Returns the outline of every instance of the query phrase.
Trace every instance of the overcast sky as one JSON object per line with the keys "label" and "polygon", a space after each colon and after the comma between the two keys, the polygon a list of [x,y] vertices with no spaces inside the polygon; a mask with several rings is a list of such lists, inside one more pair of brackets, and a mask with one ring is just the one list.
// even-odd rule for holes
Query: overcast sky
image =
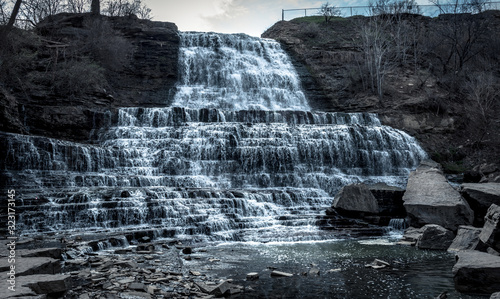
{"label": "overcast sky", "polygon": [[[143,0],[146,5],[152,10],[153,19],[159,21],[166,21],[175,22],[180,31],[210,31],[226,33],[244,33],[255,36],[259,36],[268,28],[281,19],[281,10],[284,9],[319,7],[327,1],[301,0]],[[341,6],[340,3],[344,6],[365,4],[368,0],[360,2],[359,0],[343,0],[340,2],[336,0],[336,6]]]}
{"label": "overcast sky", "polygon": [[[336,0],[332,1],[298,0],[142,0],[152,11],[153,19],[159,21],[167,21],[176,23],[180,31],[211,31],[225,33],[244,33],[255,36],[259,36],[268,28],[281,19],[281,15],[282,9],[314,8],[319,7],[327,2],[337,7],[364,6],[368,5],[370,1],[377,1],[375,0]],[[289,19],[299,16],[303,16],[304,12],[288,12],[285,19]],[[428,0],[417,0],[416,2],[422,4],[429,4]],[[319,11],[313,10],[307,13],[313,14]],[[357,14],[362,14],[366,12],[361,12]]]}

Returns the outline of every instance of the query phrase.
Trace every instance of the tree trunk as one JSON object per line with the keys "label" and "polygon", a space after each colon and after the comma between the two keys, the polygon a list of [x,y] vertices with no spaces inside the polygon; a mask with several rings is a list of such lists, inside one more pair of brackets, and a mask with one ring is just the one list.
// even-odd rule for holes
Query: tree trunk
{"label": "tree trunk", "polygon": [[100,15],[100,0],[92,0],[91,5],[91,14],[96,16]]}
{"label": "tree trunk", "polygon": [[16,20],[18,12],[19,12],[22,1],[23,0],[17,0],[12,11],[9,21],[6,26],[6,30],[9,31],[13,26]]}

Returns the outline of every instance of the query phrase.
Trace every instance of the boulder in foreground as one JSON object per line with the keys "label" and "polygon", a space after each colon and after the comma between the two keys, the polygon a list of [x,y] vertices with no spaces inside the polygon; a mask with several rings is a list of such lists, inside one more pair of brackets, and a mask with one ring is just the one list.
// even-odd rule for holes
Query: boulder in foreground
{"label": "boulder in foreground", "polygon": [[347,185],[342,188],[335,197],[332,207],[336,209],[340,212],[346,214],[356,216],[360,214],[366,213],[372,215],[377,214],[379,210],[378,203],[376,199],[368,187],[364,184],[354,184],[350,185]]}
{"label": "boulder in foreground", "polygon": [[432,224],[427,224],[422,229],[422,234],[418,240],[416,246],[420,249],[443,250],[447,250],[453,241],[454,237],[453,232],[442,227],[438,225]]}
{"label": "boulder in foreground", "polygon": [[489,207],[493,204],[500,205],[500,183],[466,183],[461,185],[461,193],[466,200],[474,211],[475,217],[474,222],[476,226],[480,226],[484,224],[484,218],[486,214]]}
{"label": "boulder in foreground", "polygon": [[457,231],[459,225],[470,225],[473,221],[473,212],[466,201],[462,197],[447,181],[442,172],[439,168],[439,164],[432,161],[423,161],[421,165],[415,171],[410,174],[406,191],[403,197],[404,204],[411,226],[421,227],[427,224],[437,224],[449,230]]}
{"label": "boulder in foreground", "polygon": [[480,248],[480,243],[479,236],[481,232],[481,228],[478,228],[470,226],[460,226],[458,230],[457,234],[452,243],[448,249],[449,252],[457,252],[463,250],[475,250]]}
{"label": "boulder in foreground", "polygon": [[497,251],[500,251],[500,206],[492,204],[488,210],[485,219],[485,223],[481,232],[479,236],[480,240]]}
{"label": "boulder in foreground", "polygon": [[455,287],[458,291],[466,293],[475,293],[490,294],[500,291],[500,257],[477,251],[468,250],[458,252],[457,257],[458,261],[453,268]]}

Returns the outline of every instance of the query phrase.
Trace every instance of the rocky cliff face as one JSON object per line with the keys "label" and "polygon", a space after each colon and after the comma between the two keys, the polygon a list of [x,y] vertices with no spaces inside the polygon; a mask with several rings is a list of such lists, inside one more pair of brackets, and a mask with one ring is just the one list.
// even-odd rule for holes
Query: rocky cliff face
{"label": "rocky cliff face", "polygon": [[[313,84],[303,86],[313,95],[311,106],[318,110],[341,111],[364,111],[378,113],[384,124],[403,130],[416,137],[433,158],[456,171],[486,162],[498,162],[500,155],[499,147],[500,137],[500,121],[497,117],[487,125],[486,133],[487,137],[478,143],[476,137],[481,134],[478,128],[471,125],[477,117],[472,115],[468,95],[458,83],[453,86],[446,81],[448,77],[436,75],[435,62],[439,44],[445,42],[426,39],[433,30],[451,25],[451,17],[447,16],[431,19],[427,17],[412,15],[410,20],[418,25],[422,52],[408,65],[392,64],[385,76],[384,92],[383,97],[376,96],[361,79],[363,52],[361,48],[362,38],[360,28],[370,20],[364,17],[338,18],[326,25],[320,17],[299,18],[291,21],[280,21],[263,33],[263,37],[275,39],[282,43],[297,65],[303,64],[307,81]],[[486,31],[495,28],[500,29],[500,12],[487,12],[473,17],[472,24],[488,24]],[[500,38],[497,31],[491,33],[487,39],[475,41],[494,45]],[[498,55],[483,54],[492,59],[490,65],[478,71],[488,72],[489,66],[498,64]],[[500,74],[494,72],[494,82],[500,83]],[[498,101],[494,109],[500,109]],[[486,44],[476,46],[485,48]],[[466,72],[473,72],[470,68]]]}
{"label": "rocky cliff face", "polygon": [[[0,130],[11,132],[25,133],[78,141],[87,141],[92,129],[105,126],[110,122],[114,110],[118,107],[143,106],[168,106],[177,77],[178,51],[179,38],[176,25],[172,23],[147,21],[131,17],[101,17],[94,19],[87,14],[60,14],[46,19],[38,25],[33,38],[38,42],[29,46],[36,49],[36,65],[27,70],[27,79],[32,73],[44,78],[52,74],[40,75],[40,68],[48,69],[56,64],[69,63],[82,60],[81,55],[88,55],[99,62],[96,74],[103,74],[102,78],[85,78],[85,74],[81,74],[81,80],[88,80],[90,87],[77,95],[55,91],[50,87],[35,84],[31,80],[30,85],[24,83],[16,84],[11,88],[0,88],[1,115],[4,121]],[[78,84],[79,78],[75,82],[71,81],[72,72],[79,72],[67,67],[62,77],[61,90],[71,90],[71,84]],[[95,48],[87,50],[82,49],[82,41],[94,43]],[[90,72],[89,76],[96,75]]]}

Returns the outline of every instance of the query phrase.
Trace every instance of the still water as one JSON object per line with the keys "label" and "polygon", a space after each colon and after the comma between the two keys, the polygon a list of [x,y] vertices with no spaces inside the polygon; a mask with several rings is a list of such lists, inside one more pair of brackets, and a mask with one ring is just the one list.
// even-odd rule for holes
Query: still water
{"label": "still water", "polygon": [[[245,287],[243,292],[230,298],[409,298],[434,298],[447,291],[448,298],[488,298],[460,294],[454,290],[452,271],[454,263],[454,254],[443,252],[420,250],[413,247],[397,245],[392,238],[382,238],[380,239],[324,241],[317,242],[261,243],[225,243],[205,248],[207,253],[198,253],[199,257],[183,263],[189,268],[198,271],[207,271],[229,279],[233,279],[234,283]],[[390,263],[389,267],[379,270],[364,267],[375,259],[380,259]],[[293,277],[271,277],[272,269],[289,273],[293,273]],[[245,281],[248,272],[259,272],[259,279],[254,281]],[[319,276],[304,274],[314,267],[320,270]],[[209,259],[210,255],[217,259]]]}

